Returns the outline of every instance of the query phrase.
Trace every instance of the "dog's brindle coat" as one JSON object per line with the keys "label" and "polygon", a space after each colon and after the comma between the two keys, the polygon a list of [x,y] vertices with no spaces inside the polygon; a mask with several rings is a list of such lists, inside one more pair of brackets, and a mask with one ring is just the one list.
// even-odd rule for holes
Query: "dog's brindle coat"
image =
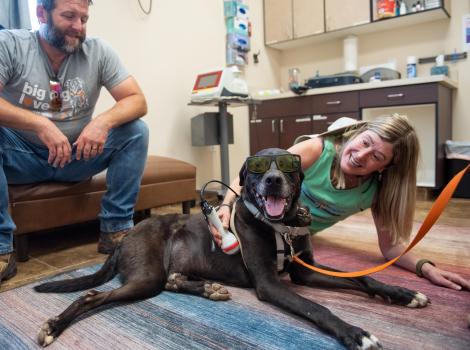
{"label": "dog's brindle coat", "polygon": [[[173,214],[149,218],[138,224],[98,271],[92,275],[66,280],[45,283],[34,288],[40,292],[70,292],[95,287],[104,283],[119,273],[124,284],[115,290],[104,292],[92,290],[74,302],[58,316],[50,319],[43,324],[38,336],[38,341],[43,347],[52,343],[69,324],[80,315],[107,303],[142,299],[155,296],[165,289],[176,292],[190,293],[214,300],[227,300],[231,295],[219,284],[208,281],[219,281],[234,286],[255,288],[258,298],[309,320],[322,330],[336,337],[350,349],[378,349],[382,347],[375,337],[362,329],[349,324],[332,314],[327,308],[302,297],[292,291],[280,280],[276,265],[276,244],[272,226],[255,219],[242,200],[252,202],[266,217],[265,199],[276,197],[286,203],[281,222],[293,226],[305,226],[309,222],[298,222],[297,215],[301,180],[303,176],[302,172],[282,173],[273,161],[269,170],[263,174],[248,173],[245,164],[240,172],[240,182],[243,187],[241,198],[236,204],[235,224],[243,250],[243,261],[241,254],[226,255],[219,249],[211,250],[212,239],[202,214],[193,216]],[[410,307],[424,307],[428,302],[427,296],[401,287],[386,285],[369,277],[351,278],[339,278],[323,275],[307,269],[298,264],[286,261],[285,267],[292,281],[300,285],[358,290],[373,296],[377,295],[389,302]],[[313,252],[308,235],[295,237],[293,244],[296,252],[302,251],[300,257],[307,263],[322,267],[313,261]],[[264,155],[282,154],[287,152],[279,149],[267,149],[258,153]]]}

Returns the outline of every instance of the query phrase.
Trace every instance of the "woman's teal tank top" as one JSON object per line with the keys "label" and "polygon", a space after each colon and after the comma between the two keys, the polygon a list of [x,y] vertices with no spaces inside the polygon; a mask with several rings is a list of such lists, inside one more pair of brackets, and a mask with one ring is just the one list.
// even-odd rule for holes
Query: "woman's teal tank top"
{"label": "woman's teal tank top", "polygon": [[375,176],[370,177],[369,179],[357,187],[349,189],[336,189],[331,182],[331,171],[336,152],[335,147],[332,141],[326,138],[324,141],[324,148],[320,157],[312,166],[305,170],[305,177],[302,184],[300,200],[304,205],[308,206],[313,217],[313,221],[310,227],[311,233],[316,233],[357,212],[370,208],[378,188],[378,183]]}

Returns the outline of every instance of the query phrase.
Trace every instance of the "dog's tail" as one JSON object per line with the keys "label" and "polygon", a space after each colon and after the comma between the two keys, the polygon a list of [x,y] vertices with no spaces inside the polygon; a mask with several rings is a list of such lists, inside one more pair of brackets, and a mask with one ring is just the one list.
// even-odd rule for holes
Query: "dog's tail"
{"label": "dog's tail", "polygon": [[101,268],[93,274],[71,279],[48,282],[35,286],[34,291],[42,293],[52,292],[61,293],[78,291],[96,287],[112,279],[117,273],[117,262],[120,255],[120,245],[114,251],[107,259]]}

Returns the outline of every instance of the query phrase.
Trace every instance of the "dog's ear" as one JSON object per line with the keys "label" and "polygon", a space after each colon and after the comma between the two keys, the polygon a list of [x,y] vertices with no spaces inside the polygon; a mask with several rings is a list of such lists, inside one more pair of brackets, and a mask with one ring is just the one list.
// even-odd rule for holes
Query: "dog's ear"
{"label": "dog's ear", "polygon": [[304,173],[302,169],[300,169],[299,172],[300,182],[302,183],[304,179]]}
{"label": "dog's ear", "polygon": [[245,180],[247,173],[246,162],[244,162],[242,168],[240,169],[239,176],[239,184],[240,186],[244,186]]}

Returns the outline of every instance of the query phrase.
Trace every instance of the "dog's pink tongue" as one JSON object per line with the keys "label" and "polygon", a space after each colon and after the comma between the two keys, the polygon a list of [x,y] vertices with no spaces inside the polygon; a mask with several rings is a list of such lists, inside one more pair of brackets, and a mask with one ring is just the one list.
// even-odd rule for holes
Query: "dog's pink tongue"
{"label": "dog's pink tongue", "polygon": [[266,204],[265,205],[266,211],[269,215],[274,217],[276,216],[280,216],[283,212],[285,206],[286,200],[287,199],[281,198],[277,198],[272,196],[268,196],[266,200]]}

